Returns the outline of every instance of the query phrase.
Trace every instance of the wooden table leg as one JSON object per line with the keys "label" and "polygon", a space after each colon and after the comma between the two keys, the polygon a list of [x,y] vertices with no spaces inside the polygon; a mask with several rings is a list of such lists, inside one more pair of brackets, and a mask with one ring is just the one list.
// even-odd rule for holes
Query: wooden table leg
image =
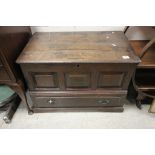
{"label": "wooden table leg", "polygon": [[9,106],[4,117],[3,116],[3,120],[6,122],[4,123],[10,123],[12,118],[18,107],[21,100],[18,95],[15,97],[16,98],[12,100],[9,104]]}
{"label": "wooden table leg", "polygon": [[28,104],[25,92],[24,85],[22,81],[19,81],[15,84],[10,85],[10,87],[19,95],[22,100],[26,105],[27,111],[28,109],[28,114],[33,114],[33,112],[30,108]]}
{"label": "wooden table leg", "polygon": [[144,98],[145,98],[143,94],[139,92],[138,91],[138,95],[136,99],[136,106],[140,109],[142,109],[142,104],[141,103]]}

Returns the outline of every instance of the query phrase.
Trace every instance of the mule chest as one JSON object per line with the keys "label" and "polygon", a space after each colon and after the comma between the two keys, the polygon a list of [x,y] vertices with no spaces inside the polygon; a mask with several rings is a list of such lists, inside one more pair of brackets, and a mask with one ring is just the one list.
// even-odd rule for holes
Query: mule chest
{"label": "mule chest", "polygon": [[41,112],[65,110],[103,111],[118,112],[123,111],[123,101],[126,96],[129,83],[136,66],[140,61],[134,52],[123,32],[53,32],[51,33],[35,33],[18,58],[16,62],[20,65],[27,83],[28,89],[27,97],[29,98],[29,106],[32,112]]}

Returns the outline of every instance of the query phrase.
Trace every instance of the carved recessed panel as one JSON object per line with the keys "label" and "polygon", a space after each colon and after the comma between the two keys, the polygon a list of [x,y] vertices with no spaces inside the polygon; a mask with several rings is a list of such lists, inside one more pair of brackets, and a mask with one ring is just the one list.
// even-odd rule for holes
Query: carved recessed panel
{"label": "carved recessed panel", "polygon": [[76,73],[68,73],[65,75],[66,81],[66,87],[71,88],[86,88],[90,87],[90,74]]}
{"label": "carved recessed panel", "polygon": [[34,83],[36,88],[57,88],[58,86],[58,78],[56,73],[37,73],[33,74]]}
{"label": "carved recessed panel", "polygon": [[98,83],[98,87],[102,88],[103,87],[121,87],[123,82],[124,77],[124,73],[118,73],[120,72],[116,73],[118,72],[114,73],[105,73],[103,72],[99,74]]}

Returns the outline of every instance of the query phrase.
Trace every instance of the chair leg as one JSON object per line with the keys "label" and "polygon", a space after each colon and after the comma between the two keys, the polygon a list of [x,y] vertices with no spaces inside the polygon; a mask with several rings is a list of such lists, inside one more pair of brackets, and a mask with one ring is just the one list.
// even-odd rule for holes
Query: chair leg
{"label": "chair leg", "polygon": [[141,100],[136,100],[136,104],[137,108],[142,109],[142,107]]}
{"label": "chair leg", "polygon": [[4,115],[3,120],[6,122],[4,123],[8,123],[7,124],[11,122],[12,118],[18,107],[21,100],[17,95],[14,100],[11,101],[9,107],[6,112],[5,117]]}
{"label": "chair leg", "polygon": [[142,105],[141,101],[145,98],[144,95],[139,92],[138,91],[138,95],[136,99],[136,106],[140,109],[142,109]]}
{"label": "chair leg", "polygon": [[28,113],[31,113],[32,111],[29,107],[26,96],[24,86],[22,82],[23,81],[18,81],[18,83],[14,85],[10,85],[10,86],[19,96],[26,105],[26,107],[28,111]]}
{"label": "chair leg", "polygon": [[126,34],[126,33],[129,28],[129,26],[126,26],[124,29],[124,34]]}

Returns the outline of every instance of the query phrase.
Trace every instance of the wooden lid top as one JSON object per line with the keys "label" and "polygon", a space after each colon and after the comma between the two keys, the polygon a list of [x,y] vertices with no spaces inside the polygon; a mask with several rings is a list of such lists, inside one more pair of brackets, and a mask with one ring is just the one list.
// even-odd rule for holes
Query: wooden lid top
{"label": "wooden lid top", "polygon": [[29,42],[26,46],[21,54],[17,60],[17,63],[119,63],[136,63],[140,62],[139,58],[136,56],[134,52],[123,32],[119,32],[118,31],[114,32],[55,32],[47,33],[43,32],[34,34]]}

